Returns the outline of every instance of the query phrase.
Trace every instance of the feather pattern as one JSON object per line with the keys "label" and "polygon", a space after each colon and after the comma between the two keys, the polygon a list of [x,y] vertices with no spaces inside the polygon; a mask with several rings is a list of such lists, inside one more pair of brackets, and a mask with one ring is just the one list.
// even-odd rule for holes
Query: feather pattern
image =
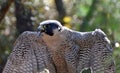
{"label": "feather pattern", "polygon": [[[45,31],[48,33],[41,33],[39,37],[37,32],[31,32],[27,31],[21,34],[14,43],[13,50],[9,57],[5,67],[3,71],[3,73],[82,73],[83,70],[87,68],[90,68],[92,73],[115,73],[115,65],[112,56],[112,50],[113,50],[110,44],[110,42],[106,35],[102,30],[98,29],[94,30],[96,31],[86,32],[80,32],[69,29],[60,25],[61,24],[55,21],[50,20],[43,22],[42,23],[40,26],[41,27],[44,25],[49,24],[51,28],[47,27],[44,28],[47,29],[49,28],[51,31],[50,33],[53,33],[53,35],[49,35],[49,34],[47,31],[42,28],[42,31]],[[57,26],[53,29],[51,24],[53,24]],[[58,27],[60,27],[61,30],[60,31]]]}

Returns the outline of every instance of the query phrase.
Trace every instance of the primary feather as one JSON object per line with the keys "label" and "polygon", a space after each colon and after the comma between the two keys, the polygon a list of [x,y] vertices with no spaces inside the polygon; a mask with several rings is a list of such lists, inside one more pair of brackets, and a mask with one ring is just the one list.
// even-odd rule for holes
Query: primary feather
{"label": "primary feather", "polygon": [[74,31],[63,26],[58,21],[54,20],[48,20],[41,22],[38,28],[38,32],[42,33],[38,37],[38,33],[34,32],[25,32],[19,36],[14,45],[14,48],[9,58],[3,71],[3,73],[82,73],[83,70],[87,68],[90,68],[92,72],[93,73],[115,73],[115,67],[114,62],[112,56],[112,48],[108,39],[104,32],[99,29],[94,30],[96,31],[86,32],[82,32]]}

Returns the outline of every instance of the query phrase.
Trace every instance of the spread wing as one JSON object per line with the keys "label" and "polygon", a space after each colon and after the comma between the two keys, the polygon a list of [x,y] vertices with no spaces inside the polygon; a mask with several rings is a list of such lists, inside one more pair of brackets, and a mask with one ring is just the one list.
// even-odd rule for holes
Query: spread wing
{"label": "spread wing", "polygon": [[93,53],[94,54],[92,54],[94,58],[93,59],[93,63],[92,68],[93,72],[98,73],[102,72],[100,73],[104,72],[105,73],[115,73],[115,66],[112,55],[113,49],[110,43],[110,41],[107,37],[105,33],[99,29],[98,29],[96,30],[92,33],[92,34],[94,38],[94,45],[92,47],[93,51],[92,49]]}
{"label": "spread wing", "polygon": [[72,38],[75,42],[77,44],[81,47],[80,48],[78,55],[78,61],[79,59],[78,63],[77,72],[81,72],[83,69],[88,68],[92,68],[90,69],[94,72],[92,73],[115,73],[115,67],[114,62],[112,56],[112,48],[110,43],[104,32],[99,29],[94,30],[96,31],[88,32],[71,32],[74,34]]}
{"label": "spread wing", "polygon": [[44,73],[48,71],[51,73],[55,73],[55,70],[51,60],[48,48],[44,42],[43,41],[41,37],[38,37],[37,33],[35,32],[27,32],[29,31],[25,32],[18,37],[14,44],[12,53],[10,55],[3,71],[3,73],[35,73],[40,72]]}

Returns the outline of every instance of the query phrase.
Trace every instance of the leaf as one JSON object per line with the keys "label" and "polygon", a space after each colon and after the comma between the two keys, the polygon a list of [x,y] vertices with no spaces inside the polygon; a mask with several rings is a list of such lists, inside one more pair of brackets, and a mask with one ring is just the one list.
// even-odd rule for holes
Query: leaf
{"label": "leaf", "polygon": [[71,18],[70,16],[65,16],[63,19],[64,22],[66,23],[70,23],[72,19]]}

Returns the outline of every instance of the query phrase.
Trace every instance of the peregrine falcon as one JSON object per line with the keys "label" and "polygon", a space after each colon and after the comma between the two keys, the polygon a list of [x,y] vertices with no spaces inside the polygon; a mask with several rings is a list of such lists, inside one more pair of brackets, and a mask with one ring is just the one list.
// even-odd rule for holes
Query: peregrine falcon
{"label": "peregrine falcon", "polygon": [[113,49],[112,48],[109,40],[106,35],[103,31],[99,29],[95,29],[94,31],[86,32],[80,32],[72,30],[64,26],[62,26],[60,22],[56,20],[46,20],[42,22],[41,22],[37,29],[37,31],[31,32],[30,31],[26,31],[19,36],[15,42],[13,48],[13,50],[8,59],[4,69],[3,72],[4,73],[82,73],[83,70],[89,68],[91,69],[91,73],[115,73],[115,66],[114,61],[112,57],[112,53]]}

